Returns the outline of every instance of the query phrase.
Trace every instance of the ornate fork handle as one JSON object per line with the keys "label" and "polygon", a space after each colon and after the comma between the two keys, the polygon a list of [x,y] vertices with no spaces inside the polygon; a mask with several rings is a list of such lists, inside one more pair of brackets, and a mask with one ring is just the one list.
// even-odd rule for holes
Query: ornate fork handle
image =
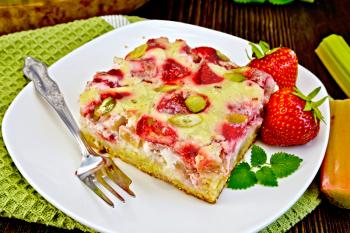
{"label": "ornate fork handle", "polygon": [[80,147],[83,157],[80,167],[77,169],[76,174],[82,182],[84,182],[90,189],[110,206],[114,206],[113,203],[94,182],[98,183],[109,191],[121,201],[125,202],[125,199],[111,186],[108,183],[105,179],[107,178],[126,191],[129,195],[134,196],[135,195],[130,188],[131,179],[119,169],[112,159],[100,156],[90,147],[81,133],[79,128],[67,106],[62,94],[56,82],[49,77],[46,65],[43,63],[31,57],[27,57],[25,60],[25,64],[23,70],[24,74],[33,81],[35,87],[38,92],[55,110],[76,139]]}
{"label": "ornate fork handle", "polygon": [[94,152],[87,143],[81,134],[80,130],[67,106],[63,96],[56,82],[49,77],[47,69],[47,66],[43,63],[31,57],[27,57],[25,60],[25,64],[23,70],[24,74],[33,81],[35,87],[42,96],[56,111],[65,124],[66,124],[70,131],[76,139],[78,143],[82,153],[86,157],[90,153],[94,154]]}

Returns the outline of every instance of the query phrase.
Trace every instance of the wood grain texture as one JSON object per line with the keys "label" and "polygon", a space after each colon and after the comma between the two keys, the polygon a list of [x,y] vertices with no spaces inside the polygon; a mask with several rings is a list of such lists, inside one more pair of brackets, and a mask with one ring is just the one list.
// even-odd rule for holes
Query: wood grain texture
{"label": "wood grain texture", "polygon": [[[299,62],[313,72],[325,85],[330,95],[334,98],[342,98],[346,97],[317,57],[314,50],[324,37],[333,33],[342,35],[349,44],[350,40],[350,0],[315,0],[314,4],[298,2],[286,6],[256,5],[242,5],[236,4],[229,0],[171,0],[167,1],[161,0],[151,0],[150,2],[132,14],[147,18],[179,21],[202,26],[224,32],[256,42],[263,39],[274,46],[288,46],[295,50],[299,58]],[[318,208],[295,226],[289,232],[293,233],[306,232],[304,233],[315,232],[319,233],[328,232],[350,233],[350,211],[334,207],[324,200]],[[30,224],[20,220],[4,218],[0,218],[0,232],[12,233],[57,232],[61,233],[73,232],[36,224]]]}

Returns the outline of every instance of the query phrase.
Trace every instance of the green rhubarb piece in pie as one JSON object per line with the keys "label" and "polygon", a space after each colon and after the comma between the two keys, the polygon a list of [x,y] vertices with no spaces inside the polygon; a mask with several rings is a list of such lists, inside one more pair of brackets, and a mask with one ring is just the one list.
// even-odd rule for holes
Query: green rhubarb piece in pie
{"label": "green rhubarb piece in pie", "polygon": [[227,79],[234,82],[241,82],[245,80],[246,79],[244,75],[241,74],[248,71],[249,71],[250,68],[248,67],[240,67],[238,68],[229,70],[222,76]]}
{"label": "green rhubarb piece in pie", "polygon": [[241,82],[245,80],[246,79],[245,76],[242,75],[242,74],[235,72],[230,71],[228,72],[223,75],[225,79],[227,79],[234,82]]}
{"label": "green rhubarb piece in pie", "polygon": [[148,45],[146,44],[142,44],[144,45],[141,45],[137,47],[131,52],[127,55],[128,59],[136,59],[142,57],[145,53],[148,47]]}
{"label": "green rhubarb piece in pie", "polygon": [[158,87],[154,89],[156,92],[166,92],[174,90],[179,89],[180,86],[176,85],[164,85],[159,87]]}
{"label": "green rhubarb piece in pie", "polygon": [[179,127],[183,127],[185,128],[192,127],[201,123],[202,122],[202,118],[200,115],[194,114],[190,114],[186,115],[175,115],[169,118],[168,121],[172,124]]}
{"label": "green rhubarb piece in pie", "polygon": [[219,58],[223,61],[229,61],[230,60],[227,56],[223,54],[218,50],[216,50],[216,53]]}
{"label": "green rhubarb piece in pie", "polygon": [[194,96],[188,96],[190,97],[186,98],[185,103],[186,107],[193,113],[197,113],[205,109],[206,105],[206,101],[202,96],[196,95],[192,95]]}
{"label": "green rhubarb piece in pie", "polygon": [[102,103],[97,107],[95,108],[94,113],[94,117],[97,119],[103,115],[109,112],[115,107],[116,103],[115,99],[111,97],[107,97],[109,98],[104,99]]}
{"label": "green rhubarb piece in pie", "polygon": [[241,74],[250,70],[251,68],[247,66],[243,66],[245,67],[234,68],[236,69],[231,69],[230,72],[239,73]]}
{"label": "green rhubarb piece in pie", "polygon": [[231,113],[226,116],[227,121],[231,123],[239,124],[243,123],[247,120],[247,116],[242,114],[235,113]]}

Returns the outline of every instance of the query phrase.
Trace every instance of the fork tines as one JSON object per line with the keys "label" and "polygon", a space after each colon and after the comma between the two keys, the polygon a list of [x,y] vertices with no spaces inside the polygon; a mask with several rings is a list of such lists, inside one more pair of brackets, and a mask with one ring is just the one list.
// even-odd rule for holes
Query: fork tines
{"label": "fork tines", "polygon": [[135,197],[134,193],[129,187],[132,182],[130,178],[123,172],[119,168],[110,157],[104,157],[100,156],[94,158],[99,161],[97,165],[92,166],[90,170],[83,170],[80,168],[76,171],[76,175],[96,194],[102,199],[110,206],[114,207],[113,203],[104,193],[98,186],[98,184],[102,185],[106,189],[121,201],[125,203],[125,199],[108,183],[108,179],[109,180],[117,185],[121,188],[127,193],[131,196]]}

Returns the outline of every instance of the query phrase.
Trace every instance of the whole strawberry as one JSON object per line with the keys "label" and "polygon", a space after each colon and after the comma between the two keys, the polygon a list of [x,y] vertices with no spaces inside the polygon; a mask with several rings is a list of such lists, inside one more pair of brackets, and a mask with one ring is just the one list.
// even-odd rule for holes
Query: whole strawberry
{"label": "whole strawberry", "polygon": [[253,67],[261,70],[271,75],[279,87],[279,88],[292,87],[296,85],[298,62],[297,56],[294,51],[289,48],[284,47],[276,48],[270,50],[269,46],[266,42],[260,41],[259,44],[250,43],[253,53],[253,58],[248,65],[249,67]]}
{"label": "whole strawberry", "polygon": [[327,96],[316,102],[312,102],[312,99],[317,95],[320,90],[320,86],[314,90],[307,96],[303,95],[299,89],[295,87],[296,88],[284,88],[279,90],[272,95],[266,109],[261,131],[261,140],[267,144],[282,146],[302,145],[310,141],[317,136],[319,130],[320,120],[323,121],[323,117],[318,107],[325,101]]}

